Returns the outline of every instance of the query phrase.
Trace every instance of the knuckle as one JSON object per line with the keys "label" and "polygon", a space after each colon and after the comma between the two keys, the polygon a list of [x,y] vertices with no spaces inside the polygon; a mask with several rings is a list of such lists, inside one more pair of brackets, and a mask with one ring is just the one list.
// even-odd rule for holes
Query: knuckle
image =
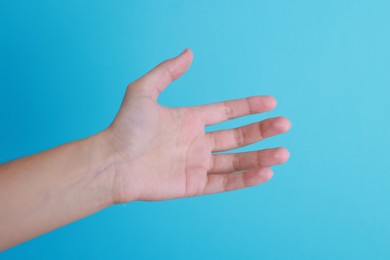
{"label": "knuckle", "polygon": [[218,139],[215,134],[210,134],[209,138],[211,147],[211,151],[212,150],[216,148],[220,146],[218,146],[219,144]]}
{"label": "knuckle", "polygon": [[224,101],[226,102],[223,102],[225,111],[226,118],[231,119],[229,118],[233,118],[234,112],[232,106],[230,106],[228,102]]}
{"label": "knuckle", "polygon": [[258,129],[259,139],[264,139],[265,137],[265,122],[263,121],[262,123],[261,121],[258,125]]}
{"label": "knuckle", "polygon": [[245,143],[245,137],[243,131],[241,127],[240,127],[233,130],[235,142],[236,142],[236,145],[241,146]]}
{"label": "knuckle", "polygon": [[250,97],[249,97],[245,98],[245,99],[248,110],[250,114],[254,114],[255,112],[255,108],[253,106],[252,98]]}
{"label": "knuckle", "polygon": [[229,189],[229,185],[230,179],[228,174],[226,174],[222,179],[222,190],[224,191],[228,191]]}
{"label": "knuckle", "polygon": [[215,162],[217,159],[215,155],[212,155],[209,162],[209,169],[205,170],[208,171],[213,171],[216,164],[216,162]]}
{"label": "knuckle", "polygon": [[240,157],[237,153],[235,156],[234,154],[233,165],[233,170],[236,171],[240,169],[241,167],[241,155]]}
{"label": "knuckle", "polygon": [[171,65],[170,67],[168,63],[165,69],[165,72],[168,76],[171,82],[172,81],[173,81],[177,79],[179,75],[178,74],[172,67]]}
{"label": "knuckle", "polygon": [[256,164],[259,168],[260,167],[263,165],[262,160],[261,151],[257,151],[256,154]]}

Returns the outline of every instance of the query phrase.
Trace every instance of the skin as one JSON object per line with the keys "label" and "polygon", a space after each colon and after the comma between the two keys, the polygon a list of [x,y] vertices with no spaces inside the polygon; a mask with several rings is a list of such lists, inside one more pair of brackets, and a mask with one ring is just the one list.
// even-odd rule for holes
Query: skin
{"label": "skin", "polygon": [[50,150],[0,165],[0,249],[3,250],[94,213],[111,205],[138,200],[147,201],[155,201],[203,195],[240,189],[260,184],[272,178],[273,174],[270,167],[287,161],[290,153],[283,147],[241,153],[214,153],[238,148],[287,131],[290,127],[290,121],[283,117],[271,118],[242,127],[211,132],[205,132],[205,126],[247,115],[265,112],[275,108],[276,102],[272,96],[253,96],[241,99],[190,107],[170,108],[159,105],[157,99],[160,93],[174,80],[180,77],[189,67],[193,58],[192,50],[186,49],[182,54],[157,66],[145,75],[128,86],[122,105],[116,117],[110,126],[98,134],[54,148]]}

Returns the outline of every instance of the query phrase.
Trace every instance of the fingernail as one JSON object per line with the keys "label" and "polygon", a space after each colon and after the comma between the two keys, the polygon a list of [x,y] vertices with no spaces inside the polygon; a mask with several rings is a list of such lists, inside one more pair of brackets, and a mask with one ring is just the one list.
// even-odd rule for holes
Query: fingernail
{"label": "fingernail", "polygon": [[185,48],[181,53],[180,55],[184,54],[187,50],[189,48]]}

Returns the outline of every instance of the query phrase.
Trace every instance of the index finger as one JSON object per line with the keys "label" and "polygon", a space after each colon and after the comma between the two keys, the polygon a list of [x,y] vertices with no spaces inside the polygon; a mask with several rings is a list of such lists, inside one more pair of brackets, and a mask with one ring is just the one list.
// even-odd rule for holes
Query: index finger
{"label": "index finger", "polygon": [[276,106],[276,101],[274,97],[270,96],[253,96],[240,99],[226,101],[210,104],[202,105],[197,107],[199,112],[204,120],[205,125],[210,125],[251,114],[255,114],[265,112],[274,109]]}

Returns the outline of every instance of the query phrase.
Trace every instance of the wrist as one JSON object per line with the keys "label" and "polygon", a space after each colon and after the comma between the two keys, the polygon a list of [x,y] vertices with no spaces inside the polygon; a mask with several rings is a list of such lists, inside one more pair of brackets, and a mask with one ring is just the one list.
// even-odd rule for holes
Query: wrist
{"label": "wrist", "polygon": [[95,166],[96,184],[103,193],[104,193],[107,200],[103,203],[107,205],[119,204],[137,200],[138,198],[136,194],[136,187],[131,188],[128,182],[133,168],[133,157],[131,152],[127,150],[125,151],[120,150],[120,142],[112,129],[109,127],[101,132],[90,137],[91,146],[95,152],[95,159],[91,161],[91,163],[98,162]]}
{"label": "wrist", "polygon": [[117,190],[116,169],[116,163],[115,154],[107,143],[104,131],[82,140],[84,146],[88,154],[87,160],[90,183],[93,187],[91,189],[96,191],[96,198],[99,204],[103,208],[116,204],[118,199],[115,191]]}

